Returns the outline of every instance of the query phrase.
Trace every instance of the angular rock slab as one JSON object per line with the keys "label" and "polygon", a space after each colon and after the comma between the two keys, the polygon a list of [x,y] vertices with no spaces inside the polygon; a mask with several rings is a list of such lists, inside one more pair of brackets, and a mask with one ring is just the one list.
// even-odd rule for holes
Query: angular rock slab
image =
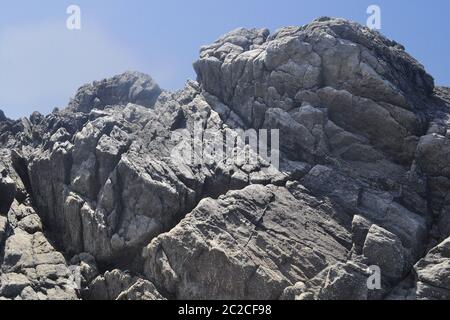
{"label": "angular rock slab", "polygon": [[334,210],[323,203],[323,209],[314,198],[299,192],[297,198],[284,187],[253,185],[239,191],[232,191],[216,200],[204,199],[177,227],[153,240],[144,250],[143,255],[145,259],[145,275],[157,285],[179,299],[278,299],[286,287],[299,281],[310,279],[329,265],[346,259],[351,244],[350,233],[331,219],[327,212]]}
{"label": "angular rock slab", "polygon": [[450,238],[449,238],[430,251],[425,258],[419,261],[414,267],[417,275],[417,288],[416,295],[418,299],[429,300],[450,300]]}

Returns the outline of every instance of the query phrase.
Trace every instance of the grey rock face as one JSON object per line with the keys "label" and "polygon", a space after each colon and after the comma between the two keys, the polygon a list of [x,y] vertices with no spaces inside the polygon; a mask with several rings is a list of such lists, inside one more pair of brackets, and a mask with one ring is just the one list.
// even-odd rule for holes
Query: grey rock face
{"label": "grey rock face", "polygon": [[8,158],[4,158],[0,161],[4,167],[2,180],[13,186],[9,188],[11,193],[8,197],[8,201],[1,204],[9,208],[5,215],[0,215],[0,296],[8,299],[25,300],[72,300],[77,299],[76,286],[73,276],[63,255],[57,251],[43,232],[43,226],[40,218],[28,199],[23,199],[23,184]]}
{"label": "grey rock face", "polygon": [[417,289],[416,294],[418,299],[431,300],[440,300],[444,299],[446,300],[450,299],[450,239],[447,239],[429,252],[426,257],[418,262],[414,268],[417,275]]}
{"label": "grey rock face", "polygon": [[[179,94],[164,94],[151,110],[138,105],[114,106],[101,111],[93,110],[87,115],[91,119],[74,134],[60,135],[60,128],[49,138],[56,143],[33,153],[28,166],[31,187],[35,192],[35,201],[46,223],[52,230],[65,230],[55,236],[68,254],[91,253],[99,262],[108,263],[132,259],[134,255],[140,256],[140,251],[151,239],[175,226],[205,196],[219,194],[235,187],[237,174],[241,176],[242,186],[248,183],[250,174],[256,174],[260,168],[256,167],[247,172],[225,165],[214,163],[197,167],[187,159],[170,157],[176,142],[171,140],[173,132],[180,129],[188,130],[193,127],[198,119],[211,129],[222,130],[220,118],[194,87],[188,85],[184,91]],[[266,180],[276,179],[268,175]],[[176,127],[181,120],[181,128]],[[49,121],[50,126],[57,122]],[[48,130],[53,132],[56,128]]]}
{"label": "grey rock face", "polygon": [[283,297],[289,300],[366,300],[370,298],[370,293],[367,285],[367,281],[370,275],[366,266],[360,263],[349,262],[345,263],[338,263],[325,269],[315,277],[305,283],[300,282],[291,287],[286,288]]}
{"label": "grey rock face", "polygon": [[[277,299],[286,287],[294,282],[311,278],[318,269],[345,259],[351,244],[350,236],[345,229],[329,220],[333,213],[332,207],[328,204],[322,206],[330,211],[325,217],[322,211],[311,207],[318,200],[305,194],[303,190],[294,188],[292,192],[283,187],[252,185],[240,191],[233,191],[217,200],[206,199],[175,228],[157,238],[144,250],[145,264],[145,274],[159,286],[163,287],[177,298],[184,299],[207,299],[212,296],[221,299]],[[321,237],[317,236],[320,229]]]}
{"label": "grey rock face", "polygon": [[[175,93],[165,92],[148,76],[133,71],[81,87],[66,109],[44,116],[34,112],[30,117],[15,121],[0,116],[0,299],[88,299],[113,300],[206,299],[450,299],[448,281],[448,238],[450,234],[450,88],[435,88],[432,77],[400,45],[368,29],[342,19],[320,18],[305,26],[283,28],[271,35],[267,29],[236,29],[210,45],[202,47],[199,60],[193,64],[199,78]],[[276,168],[260,155],[253,164],[244,160],[249,151],[240,136],[244,129],[278,129],[280,138],[280,168]],[[234,162],[208,157],[201,151],[223,136],[231,139]],[[381,289],[368,287],[373,265],[379,268]],[[204,130],[201,142],[194,139],[198,129]]]}
{"label": "grey rock face", "polygon": [[74,99],[70,102],[69,106],[72,110],[82,112],[88,112],[93,109],[102,109],[108,106],[131,103],[135,103],[145,107],[152,107],[161,93],[161,90],[150,76],[137,72],[126,72],[124,74],[105,80],[81,87],[76,94]]}
{"label": "grey rock face", "polygon": [[22,230],[15,230],[15,234],[11,236],[6,240],[2,267],[1,286],[1,295],[8,298],[24,298],[23,295],[29,295],[32,291],[39,300],[56,299],[72,300],[77,298],[75,290],[75,284],[70,271],[62,254],[56,251],[41,232],[36,233],[32,235]]}
{"label": "grey rock face", "polygon": [[363,255],[367,258],[367,262],[371,265],[378,265],[387,279],[399,280],[406,274],[404,274],[407,269],[407,258],[405,257],[406,253],[399,238],[395,235],[376,225],[373,225],[369,230],[363,249]]}
{"label": "grey rock face", "polygon": [[[321,141],[324,135],[324,118],[356,136],[352,145],[345,143],[345,149],[354,148],[358,150],[339,150],[351,158],[357,157],[365,148],[365,162],[379,157],[375,151],[365,145],[364,138],[369,139],[374,147],[384,150],[401,161],[409,161],[413,156],[418,138],[424,129],[421,116],[411,111],[422,108],[421,99],[431,95],[434,87],[432,79],[415,60],[405,53],[401,46],[388,40],[376,33],[339,19],[320,19],[307,26],[295,28],[284,28],[269,36],[266,30],[237,30],[221,38],[213,44],[202,48],[200,58],[194,66],[205,90],[218,97],[243,119],[247,125],[258,127],[264,126],[273,127],[287,126],[299,133],[300,137],[293,149],[297,149],[297,157],[322,156],[323,151]],[[315,108],[316,116],[309,120],[304,116],[305,111],[311,113]],[[305,128],[303,120],[316,128]],[[403,71],[400,66],[408,65],[408,72]]]}
{"label": "grey rock face", "polygon": [[164,300],[163,296],[159,293],[155,287],[151,282],[135,277],[133,277],[119,270],[114,270],[110,272],[107,272],[102,276],[95,278],[90,285],[88,299],[97,300]]}

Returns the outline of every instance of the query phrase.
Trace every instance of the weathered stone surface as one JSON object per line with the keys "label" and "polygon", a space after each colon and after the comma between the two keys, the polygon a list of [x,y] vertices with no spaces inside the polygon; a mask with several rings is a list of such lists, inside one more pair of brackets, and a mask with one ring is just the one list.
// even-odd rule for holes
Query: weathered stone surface
{"label": "weathered stone surface", "polygon": [[[208,92],[216,96],[242,118],[247,125],[256,127],[267,126],[296,131],[301,135],[297,142],[299,156],[321,155],[322,150],[317,143],[321,139],[320,127],[329,120],[350,132],[371,140],[374,146],[391,154],[403,162],[412,158],[422,126],[422,118],[410,110],[421,108],[420,98],[431,95],[434,87],[432,79],[414,59],[409,56],[399,44],[388,40],[378,34],[341,19],[323,18],[303,27],[282,28],[269,37],[266,29],[252,30],[238,29],[221,38],[213,44],[202,48],[199,60],[194,65],[201,83]],[[312,131],[295,120],[302,118],[312,126],[319,126]],[[403,72],[397,65],[408,65],[410,73]],[[379,157],[373,150],[369,152],[373,155],[365,161]],[[304,117],[315,115],[310,121]],[[324,113],[320,108],[326,108]]]}
{"label": "weathered stone surface", "polygon": [[76,284],[82,288],[86,288],[99,274],[99,272],[95,258],[91,255],[87,253],[82,253],[75,256],[70,260],[70,267],[77,273],[78,279],[74,279],[79,282]]}
{"label": "weathered stone surface", "polygon": [[4,166],[4,176],[9,180],[10,190],[14,191],[7,202],[2,202],[3,207],[7,209],[5,216],[0,215],[0,296],[17,300],[70,300],[77,299],[76,287],[64,256],[56,250],[47,235],[43,233],[43,226],[40,218],[31,204],[26,186],[28,182],[19,163],[15,162],[15,152],[5,152],[2,148],[1,152],[8,156],[1,159],[1,162]]}
{"label": "weathered stone surface", "polygon": [[26,288],[30,283],[28,279],[25,275],[21,274],[13,273],[3,273],[0,277],[0,281],[1,285],[0,290],[0,295],[8,297],[14,297],[20,294],[24,288]]}
{"label": "weathered stone surface", "polygon": [[[65,260],[62,254],[56,251],[41,232],[30,234],[17,227],[13,234],[6,240],[4,252],[4,257],[1,269],[2,275],[2,295],[12,299],[20,295],[22,299],[30,298],[34,299],[36,295],[30,295],[31,289],[39,296],[39,300],[54,299],[58,300],[63,299],[77,299],[77,295],[75,291],[76,286]],[[28,288],[27,291],[22,294],[22,289]]]}
{"label": "weathered stone surface", "polygon": [[447,239],[429,252],[426,257],[417,263],[414,268],[417,275],[417,290],[416,294],[418,299],[430,300],[440,300],[444,299],[446,300],[450,299],[450,239]]}
{"label": "weathered stone surface", "polygon": [[127,290],[121,293],[117,298],[117,300],[166,300],[157,290],[153,284],[149,281],[143,280],[144,279],[139,279]]}
{"label": "weathered stone surface", "polygon": [[[88,114],[92,120],[79,128],[69,141],[57,142],[49,149],[37,150],[33,155],[29,165],[30,181],[37,206],[46,224],[53,230],[65,230],[56,235],[65,250],[72,254],[87,252],[91,254],[100,262],[109,263],[114,260],[126,259],[135,254],[154,237],[172,228],[192,209],[201,198],[207,195],[217,196],[230,189],[243,187],[256,177],[261,165],[243,171],[233,165],[215,163],[203,163],[200,167],[186,159],[173,157],[171,153],[178,141],[170,140],[176,130],[181,137],[184,131],[193,129],[198,121],[211,129],[222,130],[220,118],[194,87],[188,85],[183,92],[176,94],[164,94],[152,110],[133,104],[108,108],[102,111],[94,110]],[[277,172],[271,175],[269,171],[263,178],[268,182],[278,179],[281,174]],[[173,117],[180,117],[185,124],[178,128]],[[240,153],[244,150],[237,148]]]}
{"label": "weathered stone surface", "polygon": [[95,83],[91,85],[86,85],[80,88],[75,97],[70,103],[70,107],[75,111],[88,112],[93,109],[102,109],[108,106],[131,103],[135,103],[147,107],[152,107],[161,93],[161,90],[151,77],[138,72],[128,72],[121,75]]}
{"label": "weathered stone surface", "polygon": [[[234,191],[216,200],[206,199],[175,228],[153,240],[144,252],[145,261],[145,275],[179,299],[207,299],[207,297],[249,299],[276,299],[281,295],[285,287],[293,283],[311,278],[315,273],[330,264],[345,260],[351,240],[348,232],[331,219],[333,209],[324,203],[324,207],[330,211],[328,216],[323,211],[310,207],[317,200],[299,191],[295,196],[285,188],[255,185],[240,191]],[[317,237],[319,229],[322,235]]]}
{"label": "weathered stone surface", "polygon": [[381,269],[382,275],[388,279],[399,280],[404,276],[407,269],[408,258],[406,257],[406,253],[400,239],[395,235],[376,225],[372,225],[368,232],[363,249],[363,254],[367,259],[368,264],[377,266]]}
{"label": "weathered stone surface", "polygon": [[[16,121],[0,116],[0,299],[102,299],[137,300],[174,299],[450,299],[448,281],[448,239],[450,232],[450,88],[435,87],[432,79],[401,45],[353,22],[323,17],[303,27],[285,27],[272,34],[266,29],[237,29],[201,49],[199,60],[193,64],[199,78],[176,92],[163,92],[150,77],[133,71],[81,87],[66,109],[44,116],[38,113]],[[257,153],[243,143],[252,135],[242,130],[279,129],[279,169],[262,154],[250,163],[245,156]],[[371,290],[367,285],[370,264],[379,266],[382,274],[382,290]],[[210,157],[215,141],[226,136],[228,158]]]}
{"label": "weathered stone surface", "polygon": [[430,134],[432,135],[427,135],[421,138],[417,150],[419,154],[418,157],[419,162],[426,173],[432,176],[443,176],[449,178],[450,176],[450,170],[449,166],[450,160],[450,138],[449,138],[435,134]]}
{"label": "weathered stone surface", "polygon": [[135,277],[130,276],[130,275],[119,270],[114,270],[110,272],[106,272],[103,276],[99,276],[93,280],[89,287],[89,291],[87,299],[94,300],[165,300],[151,282]]}
{"label": "weathered stone surface", "polygon": [[315,277],[305,283],[298,283],[292,287],[285,289],[285,297],[290,300],[367,300],[370,294],[367,284],[368,277],[370,276],[366,266],[351,262],[346,263],[339,263],[331,266],[322,271]]}

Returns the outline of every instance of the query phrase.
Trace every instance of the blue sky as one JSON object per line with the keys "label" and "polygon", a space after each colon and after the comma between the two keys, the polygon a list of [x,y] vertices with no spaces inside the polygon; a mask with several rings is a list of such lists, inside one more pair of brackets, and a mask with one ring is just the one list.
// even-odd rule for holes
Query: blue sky
{"label": "blue sky", "polygon": [[[152,75],[164,89],[180,89],[188,78],[195,78],[191,63],[197,59],[200,46],[210,43],[226,32],[239,27],[266,27],[273,31],[280,27],[290,25],[303,25],[320,16],[344,17],[364,24],[367,18],[366,9],[371,4],[380,5],[382,12],[382,33],[406,46],[408,52],[418,59],[435,78],[437,84],[450,86],[450,51],[449,30],[450,0],[392,0],[388,1],[382,0],[270,0],[230,0],[224,1],[202,0],[166,0],[162,1],[146,0],[46,0],[42,1],[26,0],[0,0],[0,108],[11,118],[26,116],[36,110],[46,114],[56,107],[64,107],[80,85],[129,70],[138,70]],[[66,8],[72,4],[80,6],[82,14],[82,28],[79,32],[66,30]]]}

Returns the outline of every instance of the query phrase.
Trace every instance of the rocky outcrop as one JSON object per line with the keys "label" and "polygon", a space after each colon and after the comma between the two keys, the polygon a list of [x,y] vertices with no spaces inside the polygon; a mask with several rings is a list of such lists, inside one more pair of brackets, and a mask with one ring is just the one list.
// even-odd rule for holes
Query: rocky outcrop
{"label": "rocky outcrop", "polygon": [[[422,116],[412,111],[423,109],[422,99],[431,95],[433,90],[433,80],[414,59],[407,55],[401,46],[384,38],[378,34],[342,20],[322,18],[304,27],[284,28],[269,36],[267,30],[248,30],[238,29],[223,37],[213,44],[202,48],[200,58],[194,65],[204,89],[218,97],[242,118],[247,125],[256,127],[273,126],[287,131],[292,130],[301,134],[302,138],[292,142],[293,156],[308,159],[313,156],[323,156],[327,151],[322,141],[328,136],[335,135],[335,130],[344,129],[354,139],[342,145],[332,143],[329,147],[353,160],[373,161],[380,157],[376,150],[381,149],[400,161],[410,161],[413,156],[418,138],[424,130]],[[297,148],[303,151],[300,155]]]}
{"label": "rocky outcrop", "polygon": [[89,287],[88,287],[86,299],[95,300],[164,300],[164,298],[157,290],[151,282],[137,277],[133,277],[119,270],[107,271],[103,276],[99,276],[93,280]]}
{"label": "rocky outcrop", "polygon": [[88,112],[93,109],[103,109],[107,106],[117,105],[121,105],[129,103],[134,103],[146,107],[152,107],[155,103],[162,91],[152,78],[147,75],[137,72],[128,72],[121,75],[116,76],[112,78],[86,85],[80,88],[70,103],[69,108],[76,112]]}
{"label": "rocky outcrop", "polygon": [[15,187],[14,180],[5,173],[8,169],[4,169],[5,180],[14,187],[10,189],[11,193],[5,194],[13,201],[8,201],[10,209],[4,214],[0,215],[0,261],[1,265],[0,272],[0,296],[7,299],[24,300],[72,300],[77,298],[75,279],[62,253],[58,252],[50,240],[44,233],[43,225],[39,216],[31,205],[29,198],[20,203],[16,198],[21,198]]}
{"label": "rocky outcrop", "polygon": [[[212,129],[222,130],[220,118],[192,84],[179,94],[164,94],[151,110],[134,104],[111,106],[105,111],[94,109],[86,115],[87,121],[72,135],[63,127],[57,129],[52,126],[60,121],[49,121],[47,131],[55,132],[44,147],[32,153],[28,165],[30,185],[34,192],[34,200],[48,227],[54,230],[64,230],[55,236],[63,249],[70,254],[90,253],[102,264],[121,263],[130,264],[133,259],[140,256],[140,250],[156,236],[172,228],[205,196],[224,193],[235,186],[246,185],[249,180],[249,174],[258,171],[258,166],[245,173],[226,164],[220,166],[216,163],[196,167],[187,159],[170,157],[178,142],[172,138],[171,132],[193,129],[199,118],[202,125]],[[240,181],[237,174],[243,177]]]}
{"label": "rocky outcrop", "polygon": [[417,276],[416,295],[418,299],[423,299],[450,300],[450,239],[446,239],[446,240],[430,251],[425,258],[419,261],[414,268]]}
{"label": "rocky outcrop", "polygon": [[[44,116],[37,113],[15,122],[0,114],[0,296],[9,299],[149,299],[449,299],[447,243],[450,231],[450,88],[435,88],[431,75],[399,45],[378,33],[342,19],[320,18],[306,26],[282,28],[273,34],[264,29],[237,29],[201,49],[199,60],[193,64],[199,78],[176,92],[163,92],[150,77],[133,71],[81,87],[66,109]],[[279,130],[279,162],[271,162],[263,147],[253,151],[246,143],[261,129]],[[223,158],[211,157],[207,152],[218,151],[226,151]],[[217,147],[216,141],[226,142],[228,148]],[[275,135],[268,140],[275,146]]]}
{"label": "rocky outcrop", "polygon": [[[336,212],[329,203],[320,203],[298,185],[290,186],[291,190],[284,187],[253,185],[239,191],[232,191],[216,200],[204,199],[177,227],[155,239],[144,251],[145,265],[145,274],[158,285],[164,288],[174,297],[180,299],[206,299],[213,297],[220,299],[277,299],[287,285],[296,280],[312,278],[319,269],[346,259],[351,245],[351,237],[347,230],[330,219]],[[314,208],[320,205],[322,210]]]}

